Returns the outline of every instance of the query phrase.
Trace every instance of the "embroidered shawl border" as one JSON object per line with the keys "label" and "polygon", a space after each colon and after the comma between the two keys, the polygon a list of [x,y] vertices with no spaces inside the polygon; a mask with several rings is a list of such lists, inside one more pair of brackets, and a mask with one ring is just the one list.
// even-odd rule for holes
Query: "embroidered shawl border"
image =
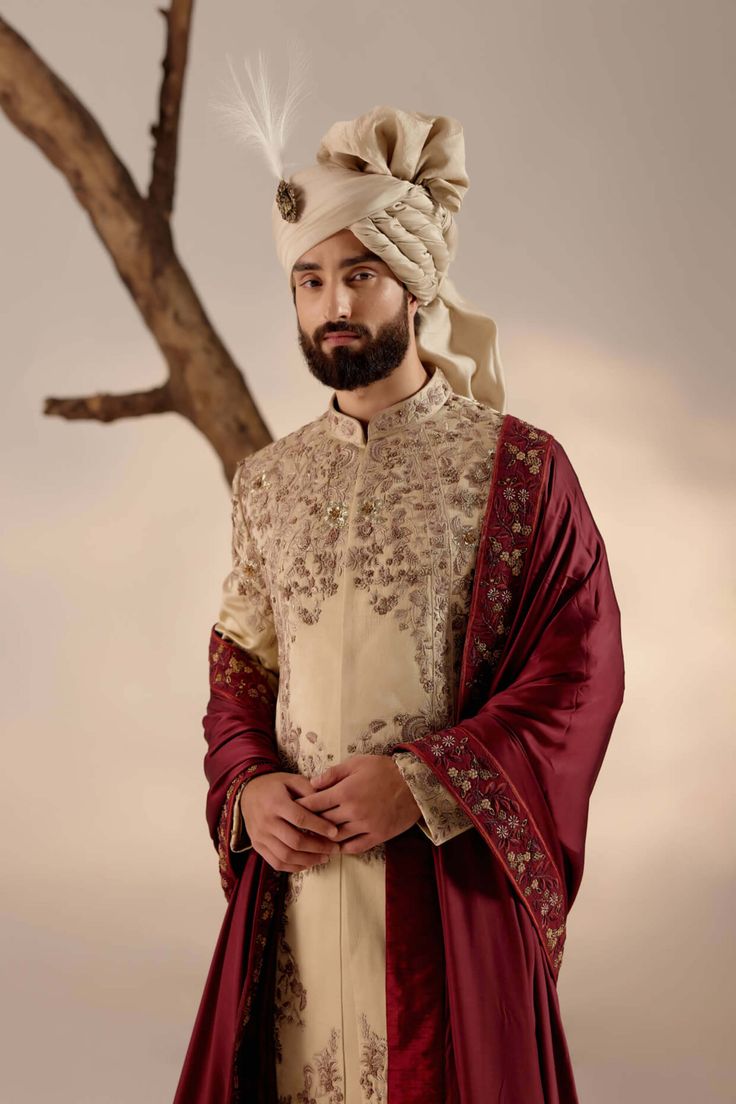
{"label": "embroidered shawl border", "polygon": [[552,437],[521,419],[506,414],[499,436],[487,508],[479,545],[474,587],[460,679],[463,695],[458,701],[455,727],[425,735],[400,747],[415,752],[456,796],[506,870],[532,918],[556,979],[564,951],[566,913],[564,882],[533,819],[510,780],[490,752],[457,721],[480,710],[518,605],[530,543],[537,524]]}

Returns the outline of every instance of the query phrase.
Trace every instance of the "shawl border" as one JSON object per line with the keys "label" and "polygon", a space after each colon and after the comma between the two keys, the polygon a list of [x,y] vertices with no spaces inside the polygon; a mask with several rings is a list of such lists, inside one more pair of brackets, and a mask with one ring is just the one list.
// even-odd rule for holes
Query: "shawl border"
{"label": "shawl border", "polygon": [[481,533],[458,692],[455,725],[396,746],[413,752],[430,768],[457,799],[501,863],[532,918],[556,981],[563,957],[566,923],[564,882],[531,813],[501,765],[475,737],[462,727],[461,718],[475,715],[485,701],[522,593],[529,550],[538,524],[553,437],[522,419],[507,413],[499,433],[487,507]]}
{"label": "shawl border", "polygon": [[[507,636],[522,587],[528,551],[541,509],[542,488],[548,465],[552,438],[550,434],[513,415],[506,415],[499,433],[496,455],[484,520],[479,542],[472,599],[460,674],[456,719],[477,712],[481,705],[503,650],[503,638]],[[481,593],[488,600],[480,605]]]}
{"label": "shawl border", "polygon": [[508,873],[519,895],[524,902],[537,930],[556,979],[562,962],[566,928],[564,886],[530,810],[525,806],[511,780],[488,750],[460,725],[425,736],[415,742],[412,751],[426,764],[455,796]]}
{"label": "shawl border", "polygon": [[274,767],[269,763],[264,761],[251,764],[236,775],[228,786],[218,822],[217,837],[218,862],[221,884],[227,901],[229,902],[236,885],[238,874],[233,865],[230,843],[235,802],[240,784],[244,781],[261,774],[273,772]]}

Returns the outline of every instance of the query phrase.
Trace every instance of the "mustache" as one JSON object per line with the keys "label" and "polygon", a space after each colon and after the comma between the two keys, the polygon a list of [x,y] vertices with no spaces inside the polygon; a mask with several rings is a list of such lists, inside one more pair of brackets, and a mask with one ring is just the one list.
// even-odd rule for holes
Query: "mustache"
{"label": "mustache", "polygon": [[331,327],[330,329],[326,329],[322,332],[321,337],[327,336],[333,333],[337,334],[342,333],[352,333],[358,335],[362,334],[361,333],[360,329],[353,327],[355,326],[346,325],[339,327]]}

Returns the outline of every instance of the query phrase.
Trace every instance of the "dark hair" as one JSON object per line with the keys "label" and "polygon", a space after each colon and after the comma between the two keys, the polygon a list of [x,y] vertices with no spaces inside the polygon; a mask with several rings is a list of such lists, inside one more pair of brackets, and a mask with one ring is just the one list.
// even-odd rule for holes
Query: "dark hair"
{"label": "dark hair", "polygon": [[[414,335],[416,336],[419,332],[423,323],[424,319],[419,310],[414,313],[413,320]],[[292,284],[291,288],[292,292],[292,298],[295,305],[296,287]],[[408,299],[408,291],[404,284],[403,286],[405,301]]]}

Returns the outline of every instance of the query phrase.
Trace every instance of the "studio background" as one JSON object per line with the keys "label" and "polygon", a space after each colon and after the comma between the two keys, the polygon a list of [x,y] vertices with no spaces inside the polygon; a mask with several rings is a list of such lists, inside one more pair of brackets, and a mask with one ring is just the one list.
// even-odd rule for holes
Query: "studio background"
{"label": "studio background", "polygon": [[[314,86],[286,155],[298,165],[310,163],[326,128],[381,103],[458,118],[464,127],[470,186],[458,219],[459,252],[450,272],[460,291],[498,321],[508,411],[554,433],[569,454],[607,547],[623,625],[627,694],[592,798],[584,878],[570,915],[559,995],[582,1104],[726,1102],[736,1093],[728,1040],[733,1017],[733,533],[726,520],[734,483],[733,443],[734,59],[736,8],[730,0],[516,0],[500,3],[385,2],[200,2],[195,9],[183,108],[174,227],[176,245],[210,316],[240,365],[276,438],[322,413],[330,393],[310,376],[297,344],[294,307],[272,245],[269,215],[275,183],[257,154],[222,138],[209,103],[226,72],[226,52],[240,64],[262,47],[283,79],[289,37],[307,48]],[[229,497],[218,459],[192,427],[173,413],[104,425],[45,418],[44,397],[151,388],[164,379],[163,360],[67,183],[0,114],[3,505],[2,573],[4,754],[1,780],[3,1039],[0,1098],[14,1104],[160,1104],[172,1098],[225,905],[204,812],[202,716],[207,698],[207,644],[230,555]],[[164,27],[153,0],[4,0],[3,13],[93,112],[141,189],[147,187]]]}

